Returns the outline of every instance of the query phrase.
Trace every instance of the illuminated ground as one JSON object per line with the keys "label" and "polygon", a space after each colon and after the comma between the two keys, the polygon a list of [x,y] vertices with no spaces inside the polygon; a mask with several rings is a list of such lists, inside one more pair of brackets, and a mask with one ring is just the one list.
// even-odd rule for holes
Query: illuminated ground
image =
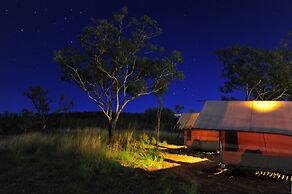
{"label": "illuminated ground", "polygon": [[256,194],[263,193],[267,194],[280,193],[290,193],[290,183],[287,181],[273,180],[262,177],[253,176],[250,174],[237,173],[233,173],[226,171],[222,173],[217,173],[221,170],[218,166],[216,161],[218,156],[208,153],[202,154],[202,153],[189,150],[184,148],[184,146],[164,145],[159,148],[164,151],[161,155],[164,159],[163,166],[155,169],[151,168],[147,170],[157,173],[160,172],[170,172],[175,174],[183,179],[191,181],[194,180],[198,183],[199,193],[214,193],[219,194],[223,193],[232,194],[238,193],[242,194],[251,193]]}
{"label": "illuminated ground", "polygon": [[[159,149],[163,151],[160,156],[164,159],[163,164],[162,166],[156,169],[148,169],[152,171],[159,170],[180,166],[183,164],[192,164],[200,162],[206,161],[209,159],[204,157],[199,157],[188,155],[184,153],[185,147],[186,146],[182,146],[174,145],[167,144],[165,145],[159,146]],[[175,152],[176,150],[180,150],[180,152]]]}

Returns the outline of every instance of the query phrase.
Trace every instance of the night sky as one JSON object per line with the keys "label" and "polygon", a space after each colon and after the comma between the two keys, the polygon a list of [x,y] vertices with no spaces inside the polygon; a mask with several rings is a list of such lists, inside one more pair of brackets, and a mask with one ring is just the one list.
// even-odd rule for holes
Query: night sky
{"label": "night sky", "polygon": [[[92,18],[109,18],[113,12],[119,11],[123,6],[127,6],[129,10],[129,15],[138,17],[146,14],[157,20],[163,30],[163,34],[159,38],[159,43],[169,50],[176,49],[183,51],[184,62],[179,67],[185,74],[185,80],[172,83],[167,94],[164,99],[164,105],[171,108],[176,104],[184,105],[186,111],[191,108],[199,112],[203,103],[198,100],[219,100],[222,95],[219,90],[224,81],[221,77],[222,64],[218,60],[214,54],[214,50],[237,44],[259,48],[275,48],[280,40],[287,32],[292,30],[292,0],[286,0],[219,0],[189,0],[171,1],[145,0],[141,1],[119,0],[84,0],[80,1],[42,0],[0,0],[0,21],[1,25],[0,36],[0,63],[1,67],[0,76],[0,111],[19,112],[24,108],[33,109],[30,101],[23,96],[23,91],[30,86],[41,85],[56,99],[61,94],[65,92],[76,104],[73,111],[94,111],[98,110],[95,104],[88,99],[77,86],[60,81],[60,69],[58,65],[53,59],[53,51],[76,44],[76,38],[85,26],[90,25]],[[152,96],[145,96],[129,104],[125,111],[134,112],[143,112],[146,108],[156,106],[156,99]],[[239,93],[234,96],[241,97]]]}

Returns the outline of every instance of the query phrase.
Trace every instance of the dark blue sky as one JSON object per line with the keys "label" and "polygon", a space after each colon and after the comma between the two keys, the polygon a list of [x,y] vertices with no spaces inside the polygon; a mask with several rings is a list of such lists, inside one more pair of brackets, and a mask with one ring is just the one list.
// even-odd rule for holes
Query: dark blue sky
{"label": "dark blue sky", "polygon": [[[64,0],[0,0],[0,21],[1,25],[0,36],[0,63],[1,67],[0,76],[0,111],[18,112],[23,108],[32,108],[31,102],[22,95],[24,90],[33,85],[41,85],[55,98],[65,92],[77,103],[73,111],[96,111],[97,107],[75,86],[61,81],[59,66],[53,61],[52,56],[53,51],[76,43],[76,36],[80,34],[83,28],[91,23],[91,18],[109,18],[113,12],[119,11],[121,7],[128,6],[130,16],[140,16],[146,14],[157,20],[164,32],[160,38],[160,42],[168,49],[177,49],[183,52],[184,62],[179,67],[185,74],[185,80],[175,82],[171,85],[168,93],[165,97],[164,104],[172,109],[176,103],[185,106],[187,111],[190,107],[198,112],[203,104],[196,100],[219,100],[221,96],[219,89],[224,80],[220,76],[222,67],[213,52],[217,49],[226,47],[236,44],[261,48],[275,48],[280,40],[287,32],[292,30],[292,0],[286,0],[212,0],[200,0],[196,1],[188,0],[173,1],[151,0],[136,1],[124,0],[84,0],[80,1]],[[147,108],[156,106],[156,98],[147,96],[133,102],[125,109],[131,112],[141,112]]]}

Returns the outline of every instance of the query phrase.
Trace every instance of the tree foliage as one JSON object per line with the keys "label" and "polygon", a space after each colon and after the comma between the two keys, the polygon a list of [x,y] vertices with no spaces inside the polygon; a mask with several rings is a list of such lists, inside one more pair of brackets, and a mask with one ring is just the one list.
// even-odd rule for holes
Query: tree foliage
{"label": "tree foliage", "polygon": [[225,93],[230,93],[236,90],[244,92],[245,96],[245,100],[286,100],[290,98],[292,93],[292,53],[282,49],[274,50],[255,49],[250,47],[233,46],[229,48],[218,50],[216,53],[220,61],[224,64],[222,76],[226,79],[224,85],[220,90]]}
{"label": "tree foliage", "polygon": [[182,73],[177,70],[177,63],[182,62],[182,58],[179,51],[174,51],[169,55],[166,53],[164,48],[157,45],[153,39],[161,34],[162,30],[158,25],[156,21],[147,16],[143,16],[139,18],[127,18],[128,13],[127,8],[123,8],[120,13],[114,14],[111,20],[103,19],[94,21],[92,25],[85,28],[83,32],[79,37],[80,48],[66,48],[55,52],[54,57],[57,62],[60,66],[62,71],[62,79],[74,83],[81,88],[90,99],[94,101],[108,119],[109,123],[109,136],[111,137],[120,114],[127,104],[138,97],[164,91],[166,91],[169,83],[175,79],[182,77]]}

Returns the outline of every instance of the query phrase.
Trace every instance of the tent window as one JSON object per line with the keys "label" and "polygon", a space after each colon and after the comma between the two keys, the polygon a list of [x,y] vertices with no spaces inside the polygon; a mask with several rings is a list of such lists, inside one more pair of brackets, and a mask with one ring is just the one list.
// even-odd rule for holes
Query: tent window
{"label": "tent window", "polygon": [[187,141],[191,141],[191,130],[187,130],[186,133],[186,139]]}
{"label": "tent window", "polygon": [[225,140],[226,144],[225,147],[225,151],[234,151],[234,152],[238,151],[238,138],[236,130],[235,132],[233,131],[226,131],[225,134]]}

